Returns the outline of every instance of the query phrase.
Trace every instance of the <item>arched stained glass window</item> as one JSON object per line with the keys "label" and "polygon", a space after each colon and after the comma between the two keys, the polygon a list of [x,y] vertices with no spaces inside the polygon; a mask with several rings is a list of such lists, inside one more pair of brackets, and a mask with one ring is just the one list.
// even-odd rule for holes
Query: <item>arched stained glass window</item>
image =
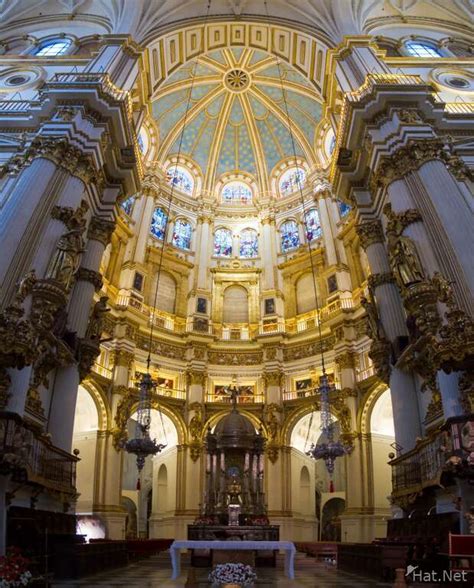
{"label": "arched stained glass window", "polygon": [[340,200],[337,201],[337,202],[341,218],[345,217],[349,214],[351,210],[351,206]]}
{"label": "arched stained glass window", "polygon": [[297,224],[294,220],[290,220],[285,222],[281,226],[281,248],[282,252],[286,252],[299,247],[300,243]]}
{"label": "arched stained glass window", "polygon": [[249,258],[258,257],[258,235],[256,231],[252,229],[246,229],[241,232],[240,237],[240,257]]}
{"label": "arched stained glass window", "polygon": [[177,247],[183,249],[189,250],[191,247],[191,243],[192,227],[190,223],[182,219],[178,219],[175,223],[172,240],[172,244]]}
{"label": "arched stained glass window", "polygon": [[304,186],[306,178],[305,172],[302,168],[294,167],[284,172],[281,177],[279,183],[279,190],[282,197],[292,194]]}
{"label": "arched stained glass window", "polygon": [[306,235],[308,242],[318,239],[322,236],[322,230],[319,217],[319,212],[315,209],[311,209],[306,213],[305,217],[305,221]]}
{"label": "arched stained glass window", "polygon": [[155,237],[159,239],[164,239],[165,235],[165,230],[167,222],[167,216],[164,210],[160,208],[156,208],[153,214],[150,230]]}
{"label": "arched stained glass window", "polygon": [[69,39],[52,39],[41,44],[40,44],[39,48],[35,53],[36,56],[45,57],[49,57],[58,56],[66,53],[71,45],[72,41]]}
{"label": "arched stained glass window", "polygon": [[222,192],[222,201],[225,203],[248,204],[252,202],[252,191],[248,185],[243,182],[237,181],[233,181],[228,183],[223,187]]}
{"label": "arched stained glass window", "polygon": [[182,192],[187,194],[192,195],[194,188],[194,181],[192,176],[190,172],[181,166],[171,166],[167,171],[167,179],[169,184]]}
{"label": "arched stained glass window", "polygon": [[228,257],[232,255],[232,234],[230,230],[222,228],[215,230],[214,239],[214,255],[222,257]]}
{"label": "arched stained glass window", "polygon": [[127,215],[131,215],[135,201],[135,196],[131,196],[125,200],[120,204],[121,207]]}
{"label": "arched stained glass window", "polygon": [[410,41],[405,44],[406,49],[410,55],[415,57],[432,58],[438,58],[442,56],[441,52],[434,46],[430,44],[419,41]]}

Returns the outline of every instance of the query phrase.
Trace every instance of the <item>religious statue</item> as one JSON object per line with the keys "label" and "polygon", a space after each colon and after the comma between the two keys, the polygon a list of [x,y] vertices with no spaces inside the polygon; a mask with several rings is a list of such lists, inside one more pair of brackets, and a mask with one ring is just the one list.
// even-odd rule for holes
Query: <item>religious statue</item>
{"label": "religious statue", "polygon": [[203,425],[203,414],[202,405],[196,402],[189,406],[196,412],[190,421],[189,425],[189,429],[192,439],[197,440],[201,436]]}
{"label": "religious statue", "polygon": [[454,294],[452,286],[453,282],[451,282],[444,277],[440,272],[434,272],[433,276],[431,280],[437,291],[438,299],[449,306],[452,306],[454,303]]}
{"label": "religious statue", "polygon": [[367,336],[373,340],[377,340],[385,338],[384,330],[376,306],[372,296],[370,301],[365,297],[361,297],[361,304],[364,309],[366,313],[367,323]]}
{"label": "religious statue", "polygon": [[90,340],[94,340],[100,342],[101,336],[104,329],[104,322],[106,313],[110,312],[110,310],[107,306],[108,296],[101,296],[98,302],[95,303],[89,322],[89,324],[86,333],[86,338]]}
{"label": "religious statue", "polygon": [[17,286],[17,292],[15,296],[15,304],[20,305],[32,291],[33,287],[37,280],[35,269],[32,269],[24,276],[18,281]]}
{"label": "religious statue", "polygon": [[241,499],[241,494],[242,488],[236,476],[234,475],[231,480],[227,487],[229,499],[228,505],[241,504],[242,500]]}
{"label": "religious statue", "polygon": [[45,277],[57,281],[68,291],[72,284],[73,277],[79,267],[81,254],[83,253],[85,244],[83,237],[87,222],[85,216],[90,206],[82,199],[80,206],[75,209],[56,207],[53,211],[53,217],[63,222],[68,230],[59,238],[56,246],[56,250],[47,270]]}
{"label": "religious statue", "polygon": [[265,407],[265,419],[266,425],[269,435],[269,440],[272,442],[276,442],[277,438],[278,438],[279,424],[278,418],[276,416],[276,412],[282,410],[276,403],[271,403]]}
{"label": "religious statue", "polygon": [[396,281],[400,288],[404,289],[425,280],[425,275],[415,244],[412,239],[403,235],[403,232],[407,225],[404,221],[401,215],[393,212],[390,204],[388,202],[383,210],[388,219],[386,231],[388,253],[390,266]]}

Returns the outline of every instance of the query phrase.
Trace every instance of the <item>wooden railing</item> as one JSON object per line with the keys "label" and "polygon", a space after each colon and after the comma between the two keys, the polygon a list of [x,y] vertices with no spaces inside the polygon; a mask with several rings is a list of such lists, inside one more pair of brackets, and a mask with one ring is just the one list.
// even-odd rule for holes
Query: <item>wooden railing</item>
{"label": "wooden railing", "polygon": [[42,486],[68,494],[75,494],[76,474],[76,465],[78,458],[52,445],[47,438],[40,438],[30,425],[23,421],[20,416],[12,413],[0,412],[0,467],[2,471],[12,473],[13,477],[22,480],[26,477],[27,482]]}

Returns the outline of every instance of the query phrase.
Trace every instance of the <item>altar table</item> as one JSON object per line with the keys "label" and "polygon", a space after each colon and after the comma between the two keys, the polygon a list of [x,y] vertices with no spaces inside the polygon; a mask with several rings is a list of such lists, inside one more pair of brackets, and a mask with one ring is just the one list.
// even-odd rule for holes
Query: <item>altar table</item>
{"label": "altar table", "polygon": [[177,579],[180,575],[180,549],[199,549],[222,550],[243,550],[266,551],[281,550],[286,552],[285,559],[285,573],[288,578],[294,579],[294,559],[296,548],[292,542],[278,541],[209,541],[175,540],[170,547],[170,552],[172,567],[172,579]]}

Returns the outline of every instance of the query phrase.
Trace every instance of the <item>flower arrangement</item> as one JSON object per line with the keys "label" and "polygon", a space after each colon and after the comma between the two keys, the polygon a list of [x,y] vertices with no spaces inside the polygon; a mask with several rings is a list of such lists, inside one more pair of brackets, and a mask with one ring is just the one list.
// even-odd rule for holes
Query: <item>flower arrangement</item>
{"label": "flower arrangement", "polygon": [[269,525],[269,520],[267,516],[263,515],[259,516],[255,516],[250,518],[249,523],[251,525],[261,526],[265,526]]}
{"label": "flower arrangement", "polygon": [[10,548],[5,556],[0,557],[0,588],[16,588],[28,585],[32,577],[31,573],[28,569],[29,560],[22,556],[18,548]]}
{"label": "flower arrangement", "polygon": [[213,585],[232,584],[240,586],[249,586],[253,584],[257,578],[257,576],[254,570],[251,566],[240,563],[227,563],[225,564],[219,564],[215,566],[209,575],[209,581]]}
{"label": "flower arrangement", "polygon": [[214,517],[210,516],[203,515],[196,518],[193,524],[198,525],[211,525],[216,524]]}

